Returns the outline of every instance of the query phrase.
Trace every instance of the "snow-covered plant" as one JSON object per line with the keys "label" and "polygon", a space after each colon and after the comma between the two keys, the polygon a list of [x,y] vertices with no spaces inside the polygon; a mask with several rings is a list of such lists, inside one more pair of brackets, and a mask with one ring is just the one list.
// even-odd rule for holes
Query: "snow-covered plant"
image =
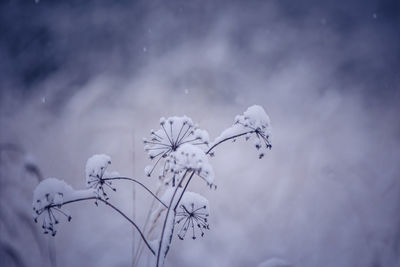
{"label": "snow-covered plant", "polygon": [[42,223],[42,227],[46,235],[49,231],[54,236],[56,233],[55,225],[59,223],[56,215],[62,215],[66,217],[69,222],[71,220],[71,216],[61,209],[65,199],[70,199],[74,192],[73,188],[67,184],[63,181],[55,178],[48,178],[39,183],[39,185],[35,188],[34,193],[33,209],[35,213],[34,218],[35,222],[38,222],[38,217],[42,215],[43,218]]}
{"label": "snow-covered plant", "polygon": [[[171,155],[175,153],[182,145],[189,144],[197,146],[200,145],[207,145],[209,142],[209,136],[207,131],[199,129],[196,125],[194,125],[191,119],[186,116],[178,117],[174,116],[167,119],[163,118],[160,119],[160,129],[156,131],[150,130],[151,137],[149,140],[144,138],[145,151],[148,152],[150,160],[155,160],[155,163],[146,167],[145,172],[147,176],[151,176],[157,165],[161,160],[162,166],[160,169],[159,178],[168,184],[171,180],[166,180],[166,176],[169,170],[171,170],[170,163],[171,165]],[[173,185],[175,185],[175,177],[172,178]]]}
{"label": "snow-covered plant", "polygon": [[111,157],[107,155],[103,154],[97,154],[90,157],[87,161],[85,170],[86,176],[86,182],[87,188],[91,188],[95,191],[99,198],[103,198],[107,200],[109,199],[104,187],[104,185],[115,192],[116,188],[112,187],[112,183],[111,179],[119,174],[115,172],[108,172],[107,169],[108,166],[111,165]]}
{"label": "snow-covered plant", "polygon": [[[72,219],[69,213],[61,208],[65,205],[74,202],[89,200],[94,200],[96,205],[101,202],[113,209],[128,221],[139,233],[144,244],[154,256],[155,266],[162,266],[170,248],[176,227],[178,238],[182,240],[189,236],[193,239],[204,236],[206,230],[209,230],[209,201],[198,193],[187,191],[190,183],[196,177],[206,182],[207,186],[216,189],[214,181],[215,175],[211,164],[209,160],[217,146],[226,141],[236,139],[243,136],[247,140],[252,140],[260,158],[262,158],[267,150],[271,148],[271,130],[269,117],[261,106],[255,105],[250,107],[241,115],[236,116],[233,125],[225,130],[211,144],[207,131],[200,129],[188,116],[160,118],[160,129],[150,131],[150,139],[144,139],[145,149],[153,163],[145,168],[145,174],[151,178],[155,169],[159,169],[158,178],[161,182],[155,194],[148,187],[136,179],[121,176],[115,172],[107,172],[112,160],[110,156],[102,154],[94,155],[87,160],[85,171],[87,190],[75,190],[63,181],[53,178],[49,178],[41,182],[34,191],[33,207],[35,223],[41,216],[44,233],[56,234],[55,225],[59,223],[59,215],[65,216],[68,222]],[[113,180],[125,180],[138,184],[150,194],[159,204],[150,206],[148,219],[142,230],[137,224],[122,211],[110,202],[110,193],[118,190],[113,184]],[[139,257],[142,249],[139,244],[136,256]],[[154,239],[154,230],[159,228],[159,232]]]}
{"label": "snow-covered plant", "polygon": [[222,132],[222,134],[218,137],[217,137],[212,145],[212,148],[224,141],[228,138],[235,140],[236,137],[245,136],[246,141],[253,139],[254,144],[255,148],[259,151],[259,156],[260,160],[265,154],[266,150],[273,148],[272,147],[271,142],[271,132],[270,121],[269,117],[261,106],[257,105],[254,105],[250,107],[241,115],[236,116],[234,124],[229,128]]}
{"label": "snow-covered plant", "polygon": [[208,200],[204,197],[199,194],[192,192],[184,192],[184,194],[180,203],[176,214],[177,218],[176,224],[183,222],[179,231],[178,236],[182,241],[185,237],[187,231],[191,229],[192,239],[196,239],[196,227],[200,232],[202,238],[204,235],[204,230],[209,230],[208,220],[209,212],[209,208]]}

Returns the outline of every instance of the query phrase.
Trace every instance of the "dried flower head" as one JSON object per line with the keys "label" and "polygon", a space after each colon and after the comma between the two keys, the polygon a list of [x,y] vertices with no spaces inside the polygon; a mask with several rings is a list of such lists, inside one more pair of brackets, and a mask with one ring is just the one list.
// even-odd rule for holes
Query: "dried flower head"
{"label": "dried flower head", "polygon": [[114,191],[116,190],[112,185],[111,181],[106,179],[117,175],[115,173],[111,173],[107,172],[107,167],[111,164],[111,160],[110,156],[103,154],[94,155],[87,160],[85,171],[86,175],[86,182],[87,188],[93,188],[97,193],[97,197],[102,197],[107,200],[109,199],[104,187],[105,186],[109,188]]}
{"label": "dried flower head", "polygon": [[[270,125],[271,125],[269,117],[261,106],[257,105],[254,105],[250,107],[241,115],[236,116],[235,120],[235,124],[238,124],[253,131],[252,133],[256,136],[254,143],[256,149],[260,151],[259,158],[262,158],[264,155],[264,149],[271,149],[272,147],[270,139],[271,138]],[[246,140],[249,140],[251,137],[251,135],[246,135]]]}
{"label": "dried flower head", "polygon": [[59,223],[59,220],[57,219],[57,215],[61,215],[66,217],[69,222],[71,220],[71,216],[66,212],[61,210],[65,197],[70,196],[73,192],[72,187],[67,184],[63,181],[59,180],[55,178],[49,178],[44,180],[38,185],[34,191],[33,203],[34,219],[35,222],[39,222],[38,221],[39,216],[43,215],[42,227],[45,234],[50,233],[54,236],[56,233],[55,225]]}
{"label": "dried flower head", "polygon": [[184,144],[201,145],[208,145],[209,141],[209,136],[207,131],[199,129],[195,126],[190,118],[186,116],[163,118],[160,119],[160,124],[161,128],[157,131],[151,130],[151,138],[143,140],[145,147],[145,151],[148,152],[150,160],[155,160],[154,164],[146,167],[145,172],[147,176],[151,176],[158,163],[164,159],[163,166],[160,171],[159,178],[164,178],[168,169],[167,163],[168,165],[167,157],[172,153],[178,150],[179,147]]}
{"label": "dried flower head", "polygon": [[[258,150],[260,159],[265,155],[266,151],[272,148],[271,141],[271,125],[269,117],[261,106],[257,105],[250,106],[242,115],[237,115],[234,121],[234,125],[223,131],[220,136],[215,139],[212,145],[212,147],[221,142],[227,139],[233,139],[234,142],[237,137],[244,135],[246,140],[254,139],[254,147]],[[210,155],[214,152],[210,151]]]}
{"label": "dried flower head", "polygon": [[209,214],[208,204],[208,200],[202,196],[196,193],[192,192],[185,192],[180,203],[179,208],[176,215],[177,219],[176,224],[182,224],[178,234],[178,236],[182,241],[185,237],[187,232],[191,232],[192,239],[196,239],[196,232],[200,231],[200,234],[203,238],[204,234],[204,230],[209,230],[208,218]]}
{"label": "dried flower head", "polygon": [[212,167],[208,160],[207,156],[203,150],[191,144],[184,144],[178,148],[178,150],[172,153],[167,161],[167,167],[171,173],[173,173],[172,179],[178,182],[183,175],[187,171],[194,171],[196,175],[197,175],[205,181],[207,182],[207,185],[212,186],[214,181],[214,172]]}

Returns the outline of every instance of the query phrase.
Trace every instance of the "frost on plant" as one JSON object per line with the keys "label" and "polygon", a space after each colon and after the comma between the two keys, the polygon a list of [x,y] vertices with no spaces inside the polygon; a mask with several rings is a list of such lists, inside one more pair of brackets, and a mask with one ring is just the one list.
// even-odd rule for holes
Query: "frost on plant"
{"label": "frost on plant", "polygon": [[65,199],[69,199],[74,191],[71,186],[62,181],[55,178],[48,178],[39,183],[39,185],[34,189],[33,203],[34,219],[37,223],[40,216],[43,218],[42,225],[43,230],[45,234],[50,233],[54,236],[56,233],[55,225],[59,223],[58,216],[61,215],[66,217],[69,222],[71,220],[71,216],[66,212],[61,210],[61,206],[63,205]]}
{"label": "frost on plant", "polygon": [[87,161],[85,169],[86,176],[86,180],[87,188],[93,188],[97,193],[99,197],[102,197],[107,200],[109,199],[107,194],[105,190],[105,186],[114,191],[117,189],[112,186],[112,181],[108,180],[118,174],[114,172],[108,173],[107,168],[111,163],[111,157],[107,155],[103,154],[96,154],[89,158]]}
{"label": "frost on plant", "polygon": [[271,141],[271,125],[269,117],[261,106],[257,105],[250,106],[242,115],[235,116],[234,125],[222,132],[222,134],[213,141],[212,148],[224,140],[228,138],[234,138],[242,136],[245,136],[246,141],[253,140],[254,147],[258,150],[260,159],[264,156],[266,151],[272,148]]}
{"label": "frost on plant", "polygon": [[185,116],[180,117],[174,116],[167,119],[163,118],[160,119],[160,124],[161,128],[156,131],[152,130],[150,132],[150,139],[144,139],[143,141],[145,145],[145,150],[148,154],[150,159],[155,161],[153,165],[150,165],[145,168],[145,173],[147,176],[151,176],[157,165],[161,162],[162,166],[160,169],[159,178],[164,179],[168,170],[167,162],[166,160],[170,154],[176,151],[182,144],[203,145],[208,145],[209,141],[209,136],[207,132],[198,128],[189,117]]}
{"label": "frost on plant", "polygon": [[56,233],[55,225],[59,223],[59,217],[65,217],[67,221],[70,221],[72,217],[66,210],[62,210],[62,206],[80,199],[96,199],[95,193],[92,189],[86,190],[74,190],[72,187],[62,180],[54,178],[47,178],[39,183],[37,187],[35,188],[33,196],[33,204],[34,220],[37,224],[40,216],[42,219],[42,227],[45,234],[50,233],[54,236]]}
{"label": "frost on plant", "polygon": [[204,151],[198,147],[191,144],[184,144],[178,148],[177,151],[173,152],[167,160],[167,165],[169,170],[174,174],[172,178],[174,182],[176,178],[178,183],[180,179],[186,171],[193,171],[201,178],[211,187],[214,181],[214,172],[211,165],[208,161],[208,159]]}
{"label": "frost on plant", "polygon": [[204,235],[204,230],[209,230],[208,218],[209,214],[209,207],[208,200],[199,194],[192,192],[185,192],[179,205],[179,208],[176,215],[177,216],[177,220],[176,224],[180,224],[180,228],[178,236],[182,241],[185,237],[187,232],[189,231],[192,239],[196,239],[196,232],[200,232],[201,237],[205,236]]}
{"label": "frost on plant", "polygon": [[[150,139],[144,139],[145,150],[154,164],[145,168],[146,175],[151,176],[157,165],[160,172],[158,177],[162,182],[155,193],[137,179],[121,176],[117,173],[108,171],[111,160],[110,156],[103,154],[94,155],[87,160],[85,172],[87,190],[76,191],[64,182],[53,178],[46,179],[39,184],[34,192],[33,206],[35,222],[42,216],[42,226],[45,233],[51,232],[54,236],[56,232],[55,226],[58,222],[58,215],[64,215],[69,222],[71,216],[60,208],[69,203],[88,200],[95,200],[95,204],[102,202],[124,218],[137,230],[143,242],[139,244],[134,262],[138,262],[143,247],[147,246],[148,250],[155,258],[157,267],[162,266],[173,241],[175,227],[177,227],[176,236],[182,240],[186,237],[193,239],[204,236],[206,230],[209,230],[209,204],[206,198],[196,193],[187,190],[190,186],[190,182],[194,179],[201,179],[211,188],[216,188],[214,170],[208,158],[214,154],[213,149],[223,143],[243,136],[247,140],[252,140],[259,153],[259,158],[263,157],[265,152],[271,148],[271,133],[269,117],[261,106],[254,105],[250,107],[241,115],[236,116],[233,125],[224,131],[209,145],[209,136],[206,130],[198,129],[191,119],[185,116],[164,118],[160,118],[160,129],[150,131]],[[125,213],[109,201],[108,190],[117,191],[111,181],[126,181],[135,183],[152,196],[157,205],[151,206],[143,230]],[[149,237],[154,240],[148,242]]]}

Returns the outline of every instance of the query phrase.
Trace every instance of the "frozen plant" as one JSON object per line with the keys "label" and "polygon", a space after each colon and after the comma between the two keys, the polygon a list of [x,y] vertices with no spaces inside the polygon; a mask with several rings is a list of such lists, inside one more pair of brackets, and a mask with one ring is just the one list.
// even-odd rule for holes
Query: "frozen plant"
{"label": "frozen plant", "polygon": [[183,222],[179,231],[178,236],[182,241],[185,237],[187,231],[191,229],[192,239],[196,239],[196,228],[200,231],[202,238],[204,235],[204,230],[209,230],[209,227],[207,219],[209,215],[208,204],[208,200],[204,197],[196,193],[192,192],[185,192],[180,203],[176,214],[177,218],[177,224]]}
{"label": "frozen plant", "polygon": [[53,178],[48,178],[39,183],[39,185],[35,188],[34,193],[33,209],[34,213],[34,219],[36,223],[39,216],[43,214],[42,227],[45,234],[50,232],[54,236],[56,233],[55,225],[59,223],[59,221],[56,215],[64,215],[69,222],[71,220],[71,216],[67,212],[60,210],[63,204],[65,199],[69,199],[73,195],[74,191],[71,186],[67,185],[64,181]]}
{"label": "frozen plant", "polygon": [[[144,139],[145,149],[153,163],[145,168],[145,174],[150,177],[154,174],[154,170],[158,168],[158,189],[155,194],[146,186],[137,179],[121,176],[117,173],[108,171],[111,161],[111,157],[103,154],[94,155],[87,160],[85,171],[87,190],[75,190],[63,181],[53,178],[49,178],[41,182],[34,191],[33,207],[35,223],[41,217],[44,233],[56,234],[55,225],[59,223],[59,215],[65,216],[68,222],[72,217],[61,207],[73,202],[92,200],[96,204],[103,203],[113,209],[128,221],[138,231],[145,246],[154,256],[154,266],[164,266],[164,261],[170,249],[176,227],[178,239],[184,240],[188,236],[193,239],[204,236],[205,232],[210,229],[209,222],[209,201],[198,193],[187,191],[190,183],[195,177],[204,181],[209,188],[217,189],[214,182],[215,175],[209,159],[213,154],[217,146],[227,141],[243,137],[246,141],[251,140],[258,152],[258,158],[262,158],[267,150],[271,149],[271,129],[269,117],[261,106],[255,105],[250,107],[241,115],[236,116],[233,125],[225,130],[211,144],[207,131],[200,129],[188,116],[160,118],[160,129],[150,131],[150,139]],[[110,202],[110,193],[118,191],[112,181],[123,180],[136,183],[152,196],[159,205],[151,205],[145,225],[142,229],[122,211]],[[140,241],[133,263],[137,263],[143,247]],[[158,233],[153,233],[158,228]]]}

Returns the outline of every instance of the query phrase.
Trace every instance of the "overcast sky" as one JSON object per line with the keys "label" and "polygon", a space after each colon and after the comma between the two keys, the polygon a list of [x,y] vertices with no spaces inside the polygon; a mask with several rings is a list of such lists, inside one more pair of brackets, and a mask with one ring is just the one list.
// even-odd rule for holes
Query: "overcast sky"
{"label": "overcast sky", "polygon": [[[379,267],[400,265],[400,166],[399,122],[400,80],[400,1],[287,1],[108,1],[2,0],[0,7],[0,144],[16,144],[34,159],[44,176],[61,178],[76,188],[84,188],[84,163],[93,153],[108,153],[113,159],[113,168],[122,174],[137,177],[154,189],[155,178],[146,178],[142,170],[148,163],[141,140],[157,127],[161,116],[188,115],[213,137],[231,125],[235,116],[254,104],[262,105],[271,117],[273,149],[260,161],[253,147],[242,140],[219,148],[211,161],[214,167],[218,189],[211,192],[199,182],[190,189],[206,195],[211,206],[210,229],[202,240],[174,240],[166,262],[167,266],[255,266],[272,257],[282,258],[296,266],[313,267],[361,266]],[[132,231],[126,223],[104,207],[97,208],[91,203],[67,207],[74,217],[72,222],[62,224],[53,243],[57,266],[128,266],[132,259]],[[48,255],[37,250],[37,245],[27,246],[31,229],[19,221],[12,208],[1,214],[1,240],[4,265],[11,264],[10,248],[23,252],[18,258],[29,266],[48,264]],[[26,184],[17,169],[22,159],[10,156],[10,151],[3,149],[1,156],[2,169],[0,179],[11,200],[6,202],[3,194],[1,207],[18,207],[30,215],[31,192],[35,183]],[[132,210],[132,189],[121,183],[121,190],[112,200],[129,214]],[[143,223],[149,201],[145,194],[138,191],[135,202],[137,220]],[[15,237],[13,225],[25,229],[28,234]],[[47,238],[40,234],[41,241],[47,247]],[[146,253],[141,264],[145,267]],[[40,233],[39,224],[34,228]]]}

